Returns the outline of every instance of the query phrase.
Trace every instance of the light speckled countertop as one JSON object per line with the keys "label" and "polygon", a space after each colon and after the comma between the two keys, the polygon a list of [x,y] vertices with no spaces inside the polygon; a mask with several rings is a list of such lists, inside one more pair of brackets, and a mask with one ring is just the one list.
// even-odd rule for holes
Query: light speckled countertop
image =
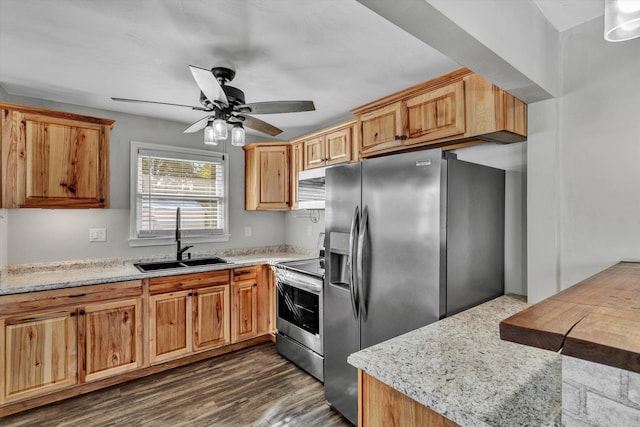
{"label": "light speckled countertop", "polygon": [[139,271],[133,264],[140,261],[158,261],[163,258],[147,260],[117,258],[109,259],[70,261],[55,263],[23,264],[10,266],[4,271],[0,280],[0,296],[4,295],[67,288],[156,277],[227,269],[267,263],[273,264],[277,262],[314,257],[310,252],[277,250],[268,247],[245,250],[233,250],[226,253],[206,254],[197,254],[192,258],[201,258],[211,256],[218,256],[230,262],[230,264],[220,264],[204,266],[162,270],[144,273]]}
{"label": "light speckled countertop", "polygon": [[463,426],[558,426],[561,410],[561,356],[555,353],[500,340],[498,322],[524,309],[528,305],[519,297],[503,296],[461,313],[350,355],[348,359],[349,363],[415,400]]}

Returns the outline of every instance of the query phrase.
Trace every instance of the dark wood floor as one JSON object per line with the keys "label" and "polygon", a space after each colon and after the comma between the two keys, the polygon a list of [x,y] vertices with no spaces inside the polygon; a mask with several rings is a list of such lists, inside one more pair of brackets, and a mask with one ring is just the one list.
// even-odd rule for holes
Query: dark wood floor
{"label": "dark wood floor", "polygon": [[273,342],[260,345],[119,385],[0,419],[0,426],[233,426],[276,427],[312,426],[351,426],[349,422],[325,403],[322,384],[276,353]]}

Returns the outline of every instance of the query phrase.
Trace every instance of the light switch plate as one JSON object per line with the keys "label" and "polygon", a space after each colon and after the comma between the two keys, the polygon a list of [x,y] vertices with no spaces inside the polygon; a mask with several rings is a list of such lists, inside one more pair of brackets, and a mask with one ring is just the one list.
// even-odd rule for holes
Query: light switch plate
{"label": "light switch plate", "polygon": [[106,240],[106,228],[91,228],[89,231],[89,241],[92,242],[105,242]]}

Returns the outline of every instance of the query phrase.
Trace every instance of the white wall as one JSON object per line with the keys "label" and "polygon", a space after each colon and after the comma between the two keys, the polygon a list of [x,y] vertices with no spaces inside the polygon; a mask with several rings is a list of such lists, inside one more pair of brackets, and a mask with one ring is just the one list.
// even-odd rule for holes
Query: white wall
{"label": "white wall", "polygon": [[528,240],[529,300],[536,302],[572,285],[623,259],[640,259],[640,120],[640,89],[637,84],[640,73],[640,39],[619,43],[608,43],[603,40],[603,20],[598,18],[562,33],[561,42],[561,91],[558,99],[529,105],[528,198]]}
{"label": "white wall", "polygon": [[[52,210],[48,209],[10,209],[6,211],[8,228],[6,242],[8,248],[6,259],[9,264],[42,262],[112,257],[129,257],[172,254],[175,249],[174,245],[130,248],[128,244],[129,226],[129,153],[131,140],[204,149],[201,133],[182,134],[187,125],[180,123],[36,99],[8,95],[5,100],[9,102],[114,119],[116,123],[111,134],[110,174],[111,196],[111,209]],[[283,212],[260,212],[244,210],[244,151],[235,147],[228,147],[230,159],[229,188],[229,217],[231,240],[223,243],[196,244],[194,252],[285,244],[285,218]],[[89,243],[89,228],[107,227],[107,242]],[[251,226],[251,237],[245,237],[245,226]],[[0,230],[0,241],[5,237]]]}
{"label": "white wall", "polygon": [[560,224],[561,234],[560,286],[565,288],[623,259],[640,259],[640,88],[638,84],[640,73],[640,39],[617,43],[604,42],[602,19],[597,19],[562,33],[562,95],[559,101],[558,137],[561,184]]}

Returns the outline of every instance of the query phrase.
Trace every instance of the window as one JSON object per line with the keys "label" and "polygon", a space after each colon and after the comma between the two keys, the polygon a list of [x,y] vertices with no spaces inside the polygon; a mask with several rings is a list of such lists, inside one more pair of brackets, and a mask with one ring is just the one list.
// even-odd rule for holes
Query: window
{"label": "window", "polygon": [[188,149],[135,142],[131,142],[131,149],[131,240],[133,245],[158,244],[167,244],[174,241],[176,225],[176,211],[180,206],[182,237],[196,241],[215,241],[228,240],[227,207],[227,161],[224,154],[201,150]]}

